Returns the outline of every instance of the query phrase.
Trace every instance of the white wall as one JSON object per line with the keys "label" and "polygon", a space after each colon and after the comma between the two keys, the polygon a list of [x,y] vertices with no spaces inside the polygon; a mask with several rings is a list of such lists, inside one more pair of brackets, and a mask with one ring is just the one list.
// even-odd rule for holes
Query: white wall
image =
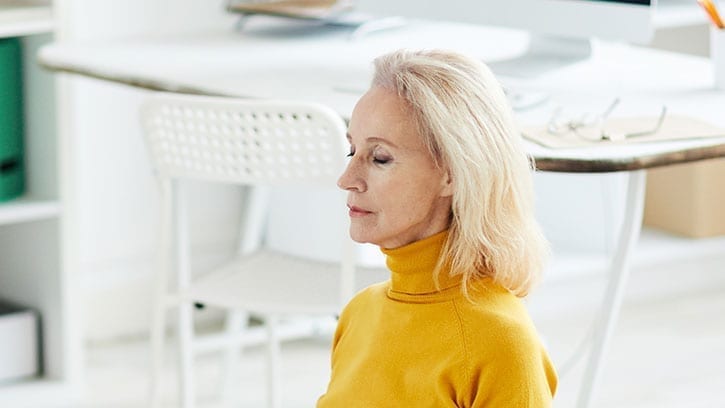
{"label": "white wall", "polygon": [[[574,252],[604,254],[613,250],[623,215],[626,184],[626,175],[621,173],[601,174],[576,174],[539,172],[535,176],[536,206],[538,219],[552,245],[554,253]],[[556,274],[556,269],[549,273]]]}

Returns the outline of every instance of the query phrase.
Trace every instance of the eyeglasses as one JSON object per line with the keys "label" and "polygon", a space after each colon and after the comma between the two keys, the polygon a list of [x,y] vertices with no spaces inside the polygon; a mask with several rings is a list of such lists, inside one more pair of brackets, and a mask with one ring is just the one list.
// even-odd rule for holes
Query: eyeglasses
{"label": "eyeglasses", "polygon": [[609,116],[619,103],[621,99],[615,98],[607,107],[605,110],[598,114],[585,113],[576,118],[564,118],[562,114],[562,107],[557,108],[553,113],[547,124],[547,132],[553,135],[562,136],[573,134],[582,139],[593,141],[618,141],[655,134],[659,131],[666,116],[667,110],[666,106],[662,107],[659,117],[652,126],[638,131],[622,132],[610,132],[605,129],[607,122]]}

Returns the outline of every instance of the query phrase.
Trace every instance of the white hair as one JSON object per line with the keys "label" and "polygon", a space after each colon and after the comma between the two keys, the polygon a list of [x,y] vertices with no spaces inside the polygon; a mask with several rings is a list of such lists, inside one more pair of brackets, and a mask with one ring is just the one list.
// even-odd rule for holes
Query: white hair
{"label": "white hair", "polygon": [[410,105],[419,133],[428,147],[437,165],[449,172],[454,188],[449,234],[437,267],[435,277],[446,263],[453,274],[463,274],[463,290],[466,295],[473,280],[487,276],[516,295],[524,297],[537,281],[549,252],[549,246],[534,216],[532,175],[533,163],[526,154],[509,105],[501,86],[486,65],[479,61],[453,52],[440,50],[418,51],[400,50],[379,57],[374,61],[375,73],[372,85],[394,91]]}

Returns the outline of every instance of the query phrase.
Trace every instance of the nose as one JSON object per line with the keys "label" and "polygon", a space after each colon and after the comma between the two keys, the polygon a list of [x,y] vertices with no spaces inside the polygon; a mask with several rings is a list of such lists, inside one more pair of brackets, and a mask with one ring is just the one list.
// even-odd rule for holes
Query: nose
{"label": "nose", "polygon": [[361,170],[354,157],[349,162],[345,169],[338,179],[337,186],[341,189],[348,191],[363,192],[366,188],[366,184]]}

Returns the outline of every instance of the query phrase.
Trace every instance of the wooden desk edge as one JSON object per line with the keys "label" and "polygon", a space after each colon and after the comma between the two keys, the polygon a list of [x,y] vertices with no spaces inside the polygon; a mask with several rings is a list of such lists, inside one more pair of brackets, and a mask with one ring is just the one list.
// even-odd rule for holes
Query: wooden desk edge
{"label": "wooden desk edge", "polygon": [[725,142],[715,145],[694,147],[672,152],[659,153],[635,157],[627,157],[619,159],[582,159],[554,158],[543,156],[532,156],[537,171],[576,173],[599,173],[642,170],[659,167],[725,157]]}

